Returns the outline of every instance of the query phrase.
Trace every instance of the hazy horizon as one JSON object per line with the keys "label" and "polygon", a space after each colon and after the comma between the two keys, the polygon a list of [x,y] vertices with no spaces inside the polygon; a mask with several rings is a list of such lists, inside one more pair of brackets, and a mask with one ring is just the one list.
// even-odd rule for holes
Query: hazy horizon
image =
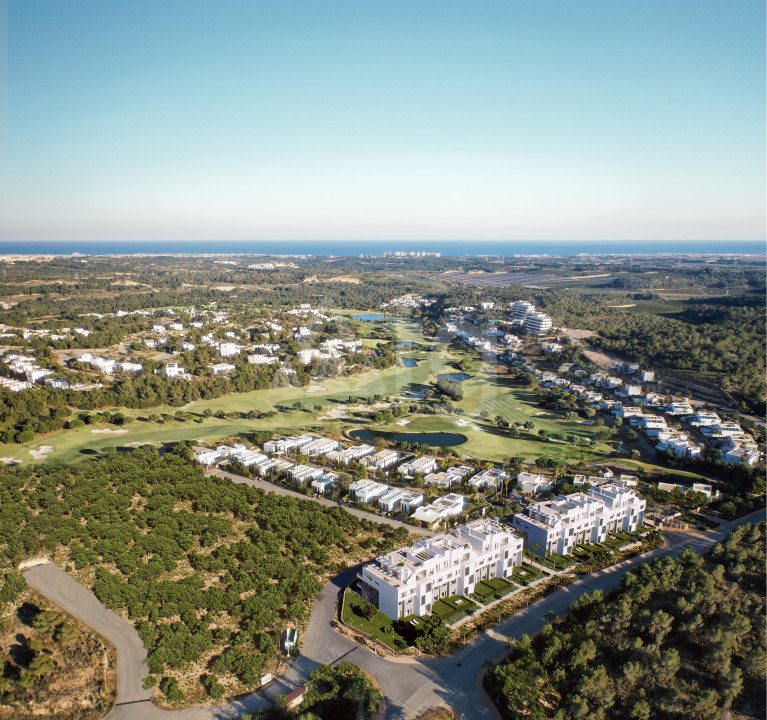
{"label": "hazy horizon", "polygon": [[410,242],[535,242],[762,241],[765,233],[765,9],[762,1],[594,2],[441,2],[364,4],[334,0],[321,4],[186,0],[60,3],[8,3],[8,106],[0,238],[7,241],[223,241]]}

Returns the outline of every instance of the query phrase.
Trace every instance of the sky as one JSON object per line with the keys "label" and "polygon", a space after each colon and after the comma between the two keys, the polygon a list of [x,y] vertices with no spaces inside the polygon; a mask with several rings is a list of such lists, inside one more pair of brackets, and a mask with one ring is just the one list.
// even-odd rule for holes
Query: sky
{"label": "sky", "polygon": [[8,42],[7,93],[0,160],[0,240],[336,240],[415,239],[496,240],[763,239],[765,234],[765,9],[764,0],[461,0],[387,0],[383,2],[321,0],[3,0]]}

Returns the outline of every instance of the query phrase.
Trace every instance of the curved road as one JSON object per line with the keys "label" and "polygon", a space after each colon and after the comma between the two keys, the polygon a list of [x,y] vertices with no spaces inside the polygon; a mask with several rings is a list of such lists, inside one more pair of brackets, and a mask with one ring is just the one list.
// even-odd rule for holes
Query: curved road
{"label": "curved road", "polygon": [[[326,584],[315,603],[301,654],[285,677],[273,683],[265,694],[274,697],[304,683],[309,673],[320,664],[332,664],[342,659],[354,662],[376,678],[387,700],[386,720],[406,720],[431,707],[447,704],[467,718],[495,718],[494,710],[488,706],[475,681],[486,663],[500,661],[507,651],[507,639],[537,632],[546,622],[547,612],[563,615],[578,596],[599,589],[606,592],[619,586],[621,575],[637,566],[657,557],[676,554],[689,544],[698,552],[706,551],[737,525],[764,520],[764,509],[732,522],[723,522],[721,528],[707,533],[672,531],[666,533],[666,546],[598,572],[552,593],[494,627],[450,657],[433,659],[382,658],[337,632],[333,627],[339,595],[356,574],[358,568],[352,568]],[[254,693],[216,705],[179,711],[161,710],[150,702],[150,693],[141,687],[148,670],[143,662],[146,652],[134,628],[106,609],[94,596],[55,565],[48,563],[31,567],[23,573],[31,586],[109,639],[117,647],[118,679],[117,705],[106,717],[110,720],[214,720],[237,717],[267,706],[271,700]]]}

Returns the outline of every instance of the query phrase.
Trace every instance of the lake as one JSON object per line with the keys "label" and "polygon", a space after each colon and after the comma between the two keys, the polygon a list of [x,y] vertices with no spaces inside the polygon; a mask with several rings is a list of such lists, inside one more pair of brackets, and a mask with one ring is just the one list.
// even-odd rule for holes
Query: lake
{"label": "lake", "polygon": [[401,358],[403,365],[408,368],[412,368],[417,366],[418,362],[416,359],[412,358]]}
{"label": "lake", "polygon": [[435,375],[438,381],[442,379],[448,379],[452,381],[456,381],[460,382],[471,377],[469,374],[463,373],[456,373],[452,374],[441,374]]}
{"label": "lake", "polygon": [[383,320],[387,318],[387,316],[383,314],[365,313],[361,314],[352,315],[352,319],[368,322],[375,322]]}
{"label": "lake", "polygon": [[425,444],[434,447],[441,447],[456,446],[465,443],[468,437],[460,433],[442,432],[412,432],[396,433],[381,431],[374,432],[368,429],[357,429],[349,433],[350,438],[373,444],[378,436],[389,441],[421,444]]}

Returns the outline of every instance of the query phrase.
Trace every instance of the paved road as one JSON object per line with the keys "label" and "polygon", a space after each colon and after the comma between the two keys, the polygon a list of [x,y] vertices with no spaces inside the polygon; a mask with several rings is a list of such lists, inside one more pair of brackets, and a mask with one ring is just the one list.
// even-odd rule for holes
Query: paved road
{"label": "paved road", "polygon": [[[545,624],[548,611],[562,616],[578,596],[599,589],[605,592],[617,587],[624,573],[656,557],[675,555],[690,544],[697,552],[706,551],[737,525],[764,519],[763,509],[708,533],[670,531],[666,533],[667,546],[598,572],[549,595],[484,633],[451,657],[434,659],[382,658],[339,633],[333,627],[339,593],[356,575],[358,568],[352,568],[326,584],[315,603],[301,654],[285,678],[274,684],[266,694],[274,697],[304,683],[309,673],[320,664],[349,660],[372,674],[379,683],[387,701],[386,720],[406,720],[433,706],[449,705],[465,717],[492,720],[495,716],[475,682],[485,663],[500,661],[507,651],[507,639],[537,632]],[[108,716],[108,720],[225,720],[269,705],[269,700],[255,693],[212,707],[203,707],[173,712],[161,710],[148,701],[149,693],[141,688],[141,682],[147,671],[143,661],[146,653],[134,628],[110,612],[91,594],[55,565],[45,564],[28,569],[23,573],[31,586],[105,636],[116,646],[118,655],[118,690],[117,705]]]}
{"label": "paved road", "polygon": [[229,479],[238,484],[244,484],[261,489],[268,493],[274,493],[280,495],[293,497],[318,503],[327,507],[341,507],[351,514],[361,519],[379,523],[384,523],[396,528],[403,527],[411,533],[416,533],[423,536],[432,536],[437,533],[425,529],[419,528],[409,524],[361,510],[326,498],[309,496],[265,481],[249,478],[215,468],[205,472],[208,476],[213,475]]}

